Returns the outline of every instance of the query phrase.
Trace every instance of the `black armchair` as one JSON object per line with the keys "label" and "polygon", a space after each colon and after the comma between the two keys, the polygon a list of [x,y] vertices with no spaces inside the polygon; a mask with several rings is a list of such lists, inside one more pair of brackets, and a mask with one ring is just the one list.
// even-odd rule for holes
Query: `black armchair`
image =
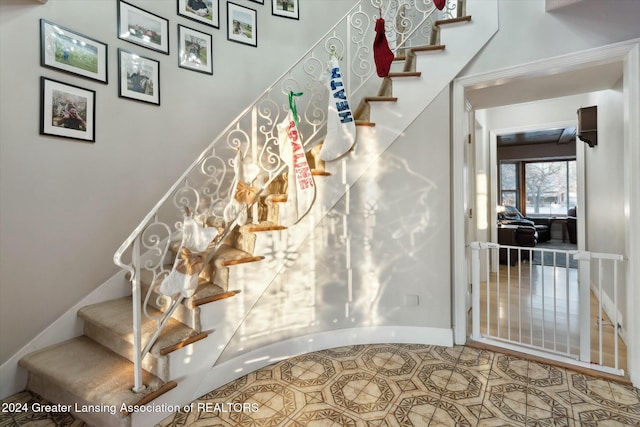
{"label": "black armchair", "polygon": [[550,219],[546,218],[531,218],[523,216],[517,208],[513,206],[505,206],[505,211],[498,214],[498,219],[501,224],[506,225],[517,225],[534,227],[537,235],[535,240],[538,242],[544,242],[550,240]]}

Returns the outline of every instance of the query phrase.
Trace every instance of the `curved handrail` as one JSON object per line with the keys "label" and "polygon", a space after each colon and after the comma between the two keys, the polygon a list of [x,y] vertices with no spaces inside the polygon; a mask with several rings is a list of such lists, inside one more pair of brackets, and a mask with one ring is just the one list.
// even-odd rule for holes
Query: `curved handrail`
{"label": "curved handrail", "polygon": [[134,240],[151,220],[161,207],[171,196],[180,185],[188,176],[191,171],[200,164],[210,150],[244,117],[249,114],[264,97],[269,94],[278,83],[283,80],[312,52],[344,21],[356,10],[361,6],[362,0],[359,0],[330,30],[329,29],[319,41],[306,51],[304,55],[297,61],[270,86],[264,91],[229,124],[209,145],[200,155],[185,171],[154,206],[116,251],[113,258],[115,264],[128,271],[134,275],[133,269],[128,265],[122,262],[122,256],[129,246],[131,246]]}

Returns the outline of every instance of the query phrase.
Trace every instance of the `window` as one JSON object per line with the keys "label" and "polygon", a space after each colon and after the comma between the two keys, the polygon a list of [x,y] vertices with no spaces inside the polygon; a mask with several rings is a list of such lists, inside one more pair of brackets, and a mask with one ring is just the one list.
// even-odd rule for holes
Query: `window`
{"label": "window", "polygon": [[526,162],[524,176],[526,196],[526,214],[566,215],[569,208],[576,205],[577,190],[576,167],[576,160],[563,161]]}
{"label": "window", "polygon": [[517,175],[518,163],[510,163],[504,162],[500,164],[500,205],[519,207],[518,174]]}

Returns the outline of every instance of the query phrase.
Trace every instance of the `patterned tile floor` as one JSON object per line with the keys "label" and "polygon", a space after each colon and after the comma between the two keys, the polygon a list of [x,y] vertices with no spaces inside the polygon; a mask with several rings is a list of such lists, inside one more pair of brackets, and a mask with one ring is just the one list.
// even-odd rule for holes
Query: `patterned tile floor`
{"label": "patterned tile floor", "polygon": [[[454,426],[640,426],[640,391],[634,388],[572,371],[489,351],[460,346],[450,348],[419,345],[378,344],[342,347],[303,355],[255,371],[205,395],[193,402],[194,407],[202,410],[185,413],[179,412],[163,420],[158,426],[230,426],[234,427],[255,426],[327,427]],[[29,425],[76,425],[71,417],[37,420],[25,416],[24,421],[39,422],[35,424],[23,424],[21,419],[0,414],[0,426]]]}

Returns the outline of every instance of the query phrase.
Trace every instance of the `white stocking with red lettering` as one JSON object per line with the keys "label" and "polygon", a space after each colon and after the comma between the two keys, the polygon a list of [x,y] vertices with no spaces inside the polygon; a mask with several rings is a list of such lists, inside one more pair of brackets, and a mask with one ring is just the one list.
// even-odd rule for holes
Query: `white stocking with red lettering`
{"label": "white stocking with red lettering", "polygon": [[289,226],[298,222],[309,210],[315,198],[315,184],[311,173],[297,128],[297,114],[293,97],[302,95],[289,93],[290,110],[285,120],[277,126],[278,130],[280,156],[288,167],[288,179],[287,200],[282,209],[279,220],[282,225]]}
{"label": "white stocking with red lettering", "polygon": [[327,127],[327,133],[321,149],[319,155],[322,160],[327,161],[335,160],[349,151],[355,142],[356,132],[355,122],[349,104],[338,60],[334,55],[329,62],[328,85],[330,94],[328,104]]}

